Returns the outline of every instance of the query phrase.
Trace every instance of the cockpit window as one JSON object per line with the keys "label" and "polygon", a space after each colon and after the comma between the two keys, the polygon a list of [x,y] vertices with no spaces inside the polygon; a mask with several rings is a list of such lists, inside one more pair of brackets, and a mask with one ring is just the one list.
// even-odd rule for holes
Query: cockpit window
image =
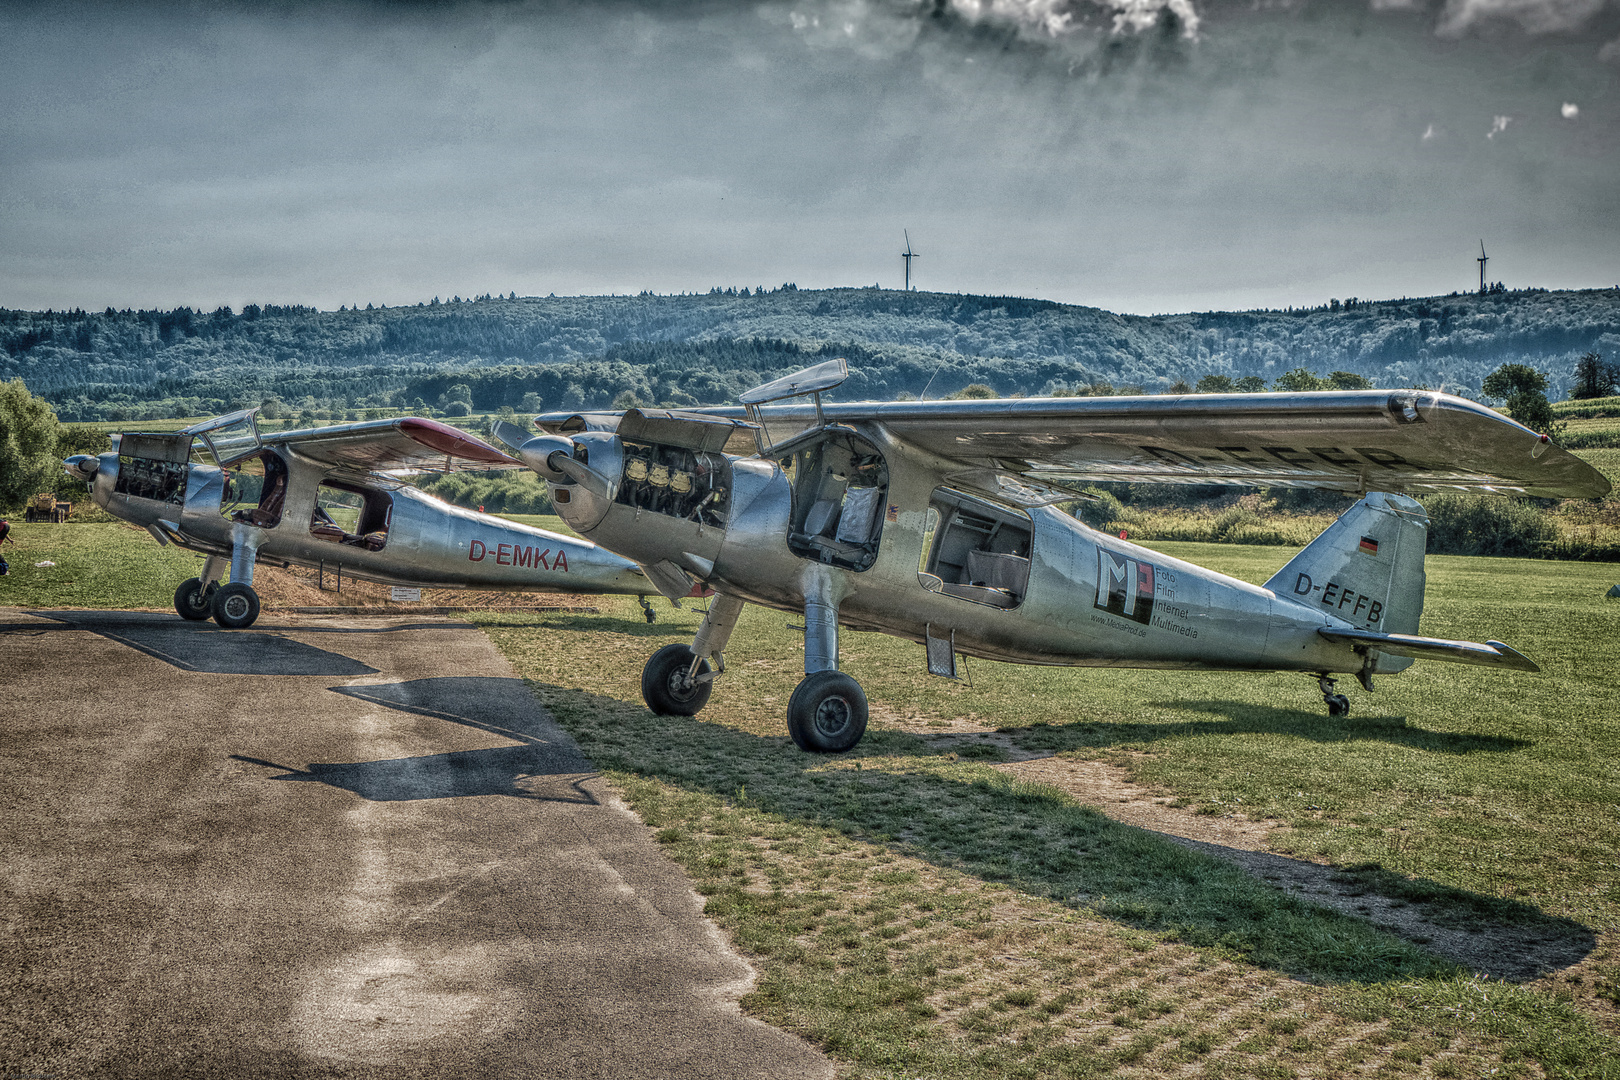
{"label": "cockpit window", "polygon": [[867,570],[875,561],[887,512],[888,475],[885,461],[875,446],[849,429],[827,428],[816,438],[794,448],[783,465],[793,484],[793,508],[788,540],[790,550],[798,556],[857,571]]}
{"label": "cockpit window", "polygon": [[286,465],[276,453],[265,451],[236,463],[235,469],[227,470],[222,510],[230,519],[263,528],[273,528],[280,523],[285,498],[288,475]]}
{"label": "cockpit window", "polygon": [[331,543],[379,552],[386,544],[392,509],[392,498],[387,492],[345,482],[327,480],[318,486],[316,504],[311,518],[310,533],[314,538]]}

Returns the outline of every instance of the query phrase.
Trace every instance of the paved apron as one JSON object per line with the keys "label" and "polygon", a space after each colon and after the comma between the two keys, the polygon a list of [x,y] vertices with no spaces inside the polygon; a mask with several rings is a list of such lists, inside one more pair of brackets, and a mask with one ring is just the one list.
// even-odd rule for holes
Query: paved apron
{"label": "paved apron", "polygon": [[0,609],[0,853],[6,888],[0,909],[0,1076],[802,1077],[831,1075],[827,1061],[803,1042],[741,1015],[735,1004],[752,974],[707,922],[689,885],[479,631],[452,620],[266,618],[249,631],[228,632],[161,614],[98,612],[27,613]]}

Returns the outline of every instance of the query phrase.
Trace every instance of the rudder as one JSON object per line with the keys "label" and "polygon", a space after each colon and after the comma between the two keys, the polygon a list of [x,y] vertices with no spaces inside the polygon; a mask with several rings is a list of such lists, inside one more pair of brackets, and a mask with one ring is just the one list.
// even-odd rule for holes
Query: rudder
{"label": "rudder", "polygon": [[1281,598],[1324,610],[1356,627],[1385,633],[1416,634],[1423,605],[1425,582],[1424,564],[1428,518],[1418,501],[1395,493],[1373,492],[1357,502],[1270,579],[1265,586]]}

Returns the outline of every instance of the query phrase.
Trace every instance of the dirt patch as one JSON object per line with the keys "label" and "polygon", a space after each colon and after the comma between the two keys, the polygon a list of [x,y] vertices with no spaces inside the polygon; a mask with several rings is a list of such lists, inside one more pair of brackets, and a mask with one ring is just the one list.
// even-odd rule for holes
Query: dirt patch
{"label": "dirt patch", "polygon": [[[1278,822],[1235,815],[1205,815],[1172,806],[1164,795],[1128,781],[1122,768],[1101,762],[1026,755],[1024,760],[1005,761],[991,766],[1024,780],[1053,786],[1116,820],[1156,832],[1174,842],[1231,863],[1287,893],[1368,921],[1482,975],[1518,982],[1532,980],[1580,963],[1595,947],[1595,936],[1577,924],[1563,920],[1540,920],[1527,924],[1508,924],[1472,918],[1460,921],[1451,913],[1441,922],[1427,906],[1378,891],[1363,874],[1278,854],[1268,849],[1274,833],[1287,830]],[[993,742],[998,738],[992,734],[974,741]]]}
{"label": "dirt patch", "polygon": [[1512,924],[1459,916],[1379,890],[1371,875],[1282,855],[1273,850],[1273,838],[1288,831],[1281,822],[1238,814],[1208,815],[1175,805],[1166,793],[1130,782],[1124,768],[1099,761],[1074,759],[1020,748],[1011,737],[966,718],[944,722],[888,716],[889,723],[924,738],[937,753],[956,753],[967,760],[983,754],[992,768],[1019,779],[1055,788],[1117,821],[1155,832],[1174,842],[1228,862],[1294,896],[1363,919],[1479,974],[1516,982],[1544,978],[1583,963],[1597,943],[1591,931],[1568,920],[1544,919]]}

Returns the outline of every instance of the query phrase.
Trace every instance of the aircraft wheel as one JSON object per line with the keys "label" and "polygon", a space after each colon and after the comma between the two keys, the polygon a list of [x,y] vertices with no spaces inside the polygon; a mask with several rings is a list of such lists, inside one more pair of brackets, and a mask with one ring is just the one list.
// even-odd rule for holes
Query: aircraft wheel
{"label": "aircraft wheel", "polygon": [[[654,653],[644,668],[642,679],[642,692],[645,703],[655,713],[661,715],[690,716],[697,714],[705,705],[712,693],[712,681],[693,682],[688,675],[695,654],[689,645],[676,643],[664,647]],[[698,665],[698,675],[711,671],[706,659]]]}
{"label": "aircraft wheel", "polygon": [[1326,697],[1329,717],[1343,717],[1348,715],[1350,710],[1350,703],[1348,698],[1341,694],[1333,694]]}
{"label": "aircraft wheel", "polygon": [[218,589],[217,583],[210,582],[205,586],[200,577],[185,580],[174,593],[174,604],[177,612],[182,618],[192,621],[206,620],[212,616],[212,596]]}
{"label": "aircraft wheel", "polygon": [[213,595],[211,607],[213,617],[220,627],[231,629],[242,629],[252,625],[260,614],[260,601],[254,589],[247,584],[232,582],[220,587]]}
{"label": "aircraft wheel", "polygon": [[794,690],[788,706],[788,728],[794,742],[802,750],[817,752],[843,752],[852,749],[862,738],[868,719],[868,702],[863,690],[854,678],[836,669],[809,674]]}

